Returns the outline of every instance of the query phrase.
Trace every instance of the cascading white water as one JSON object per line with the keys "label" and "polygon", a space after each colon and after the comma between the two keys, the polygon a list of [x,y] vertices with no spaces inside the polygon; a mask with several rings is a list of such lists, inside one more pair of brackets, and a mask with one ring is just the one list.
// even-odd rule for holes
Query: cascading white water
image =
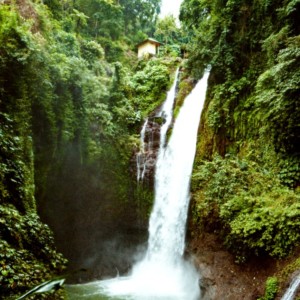
{"label": "cascading white water", "polygon": [[130,296],[134,299],[178,299],[191,300],[200,298],[199,283],[199,276],[191,264],[183,259],[183,255],[185,243],[185,234],[187,213],[189,201],[189,185],[195,153],[197,134],[200,116],[205,98],[208,74],[205,75],[185,101],[176,120],[169,143],[165,146],[167,131],[172,120],[172,111],[175,92],[172,99],[167,99],[161,110],[161,115],[166,120],[161,129],[161,143],[156,167],[155,184],[155,204],[150,218],[148,248],[145,258],[141,262],[134,266],[131,276],[123,278],[117,281],[108,281],[106,288],[109,295]]}
{"label": "cascading white water", "polygon": [[207,75],[202,79],[198,84],[191,94],[187,97],[174,126],[171,138],[166,148],[164,146],[165,137],[160,138],[162,142],[158,158],[156,167],[155,188],[155,204],[151,215],[149,227],[149,242],[147,254],[147,259],[151,260],[175,263],[182,257],[184,251],[185,241],[185,228],[189,199],[189,183],[194,159],[198,125],[205,97],[206,89]]}
{"label": "cascading white water", "polygon": [[166,145],[166,134],[172,120],[172,112],[175,93],[175,87],[172,95],[173,99],[167,99],[161,110],[161,114],[164,118],[165,122],[161,129],[161,143],[156,167],[155,182],[155,203],[150,218],[148,248],[144,259],[135,265],[130,276],[101,281],[91,286],[99,288],[99,292],[113,298],[123,299],[144,300],[196,300],[200,298],[199,275],[192,264],[183,258],[185,243],[185,236],[187,212],[189,203],[189,186],[195,152],[198,127],[201,113],[205,98],[208,74],[205,74],[185,101],[175,122],[170,140]]}
{"label": "cascading white water", "polygon": [[176,93],[176,88],[179,70],[178,68],[176,71],[175,78],[174,82],[169,92],[168,92],[166,100],[163,105],[158,115],[158,116],[163,118],[164,122],[161,127],[160,136],[160,143],[159,156],[162,151],[162,150],[165,146],[165,144],[167,132],[172,121],[173,111],[174,102]]}
{"label": "cascading white water", "polygon": [[[172,121],[172,114],[174,103],[177,83],[178,79],[179,69],[177,69],[175,75],[174,81],[172,87],[167,93],[167,97],[160,110],[157,116],[163,118],[164,123],[161,127],[160,140],[160,148],[165,146],[166,134],[169,127]],[[144,123],[144,124],[140,133],[140,150],[137,154],[136,158],[137,170],[137,181],[143,181],[145,175],[147,159],[147,153],[145,152],[151,153],[152,149],[150,148],[152,147],[151,138],[149,138],[147,152],[145,146],[145,136],[146,130],[148,123],[148,117]]]}
{"label": "cascading white water", "polygon": [[146,129],[148,122],[148,118],[147,118],[142,128],[140,135],[140,150],[137,154],[136,160],[137,166],[137,180],[138,182],[143,180],[145,172],[146,166],[145,147],[145,135]]}
{"label": "cascading white water", "polygon": [[285,293],[281,299],[282,300],[293,300],[298,289],[300,284],[300,273],[298,276],[294,278],[294,279]]}

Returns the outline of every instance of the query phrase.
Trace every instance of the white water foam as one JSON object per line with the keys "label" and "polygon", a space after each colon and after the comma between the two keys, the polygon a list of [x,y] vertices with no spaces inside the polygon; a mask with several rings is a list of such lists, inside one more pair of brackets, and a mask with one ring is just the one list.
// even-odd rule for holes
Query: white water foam
{"label": "white water foam", "polygon": [[[160,110],[157,116],[163,118],[164,122],[161,127],[160,142],[160,148],[165,146],[166,134],[169,127],[172,121],[172,115],[175,97],[176,91],[176,87],[178,80],[179,69],[177,69],[175,75],[174,81],[171,88],[167,93],[167,97]],[[147,159],[147,155],[145,153],[145,136],[146,130],[148,123],[148,117],[142,127],[140,134],[140,150],[136,156],[137,170],[137,182],[143,181],[145,175]],[[148,145],[148,152],[151,152],[151,140],[149,140]]]}
{"label": "white water foam", "polygon": [[148,124],[148,118],[147,118],[144,123],[142,129],[140,133],[140,150],[137,154],[136,158],[137,170],[137,182],[142,181],[143,181],[146,168],[145,146],[145,138],[146,128]]}
{"label": "white water foam", "polygon": [[101,282],[107,295],[129,297],[129,299],[173,299],[190,300],[199,299],[200,295],[199,284],[199,276],[191,263],[183,259],[187,213],[189,201],[189,186],[195,152],[198,127],[201,113],[205,98],[208,74],[205,75],[185,101],[176,120],[170,140],[166,147],[164,146],[166,139],[166,133],[171,122],[173,102],[171,100],[163,105],[161,114],[166,120],[161,132],[161,144],[157,162],[155,184],[155,203],[150,219],[148,248],[145,258],[139,263],[135,265],[130,276]]}
{"label": "white water foam", "polygon": [[144,259],[133,267],[131,274],[126,277],[119,277],[91,284],[97,284],[100,292],[112,298],[140,300],[193,300],[200,299],[199,275],[192,264],[183,258],[185,243],[186,221],[189,202],[189,187],[196,147],[197,134],[200,117],[205,99],[208,75],[206,73],[185,101],[176,120],[170,140],[165,147],[167,131],[172,121],[172,113],[175,91],[171,100],[167,99],[161,110],[161,114],[166,120],[161,131],[161,143],[156,167],[155,182],[155,203],[150,218],[148,248]]}

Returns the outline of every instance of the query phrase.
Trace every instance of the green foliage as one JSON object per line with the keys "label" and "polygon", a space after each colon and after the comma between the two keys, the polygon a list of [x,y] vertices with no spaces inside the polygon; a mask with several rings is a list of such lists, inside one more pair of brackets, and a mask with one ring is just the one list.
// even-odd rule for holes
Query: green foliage
{"label": "green foliage", "polygon": [[[141,30],[149,36],[152,36],[155,30],[155,23],[157,19],[160,9],[161,0],[120,0],[119,2],[123,9],[124,20],[125,26],[125,33],[135,39],[135,33]],[[136,43],[140,42],[140,40],[133,41]]]}
{"label": "green foliage", "polygon": [[167,67],[163,65],[162,60],[157,59],[149,60],[143,69],[135,73],[130,83],[131,87],[134,92],[133,105],[136,110],[140,110],[143,116],[147,116],[151,112],[161,103],[166,91],[169,85],[169,71]]}
{"label": "green foliage", "polygon": [[174,111],[174,116],[176,117],[178,114],[180,109],[184,102],[184,100],[187,96],[192,90],[194,86],[194,83],[192,79],[188,77],[186,78],[183,77],[185,76],[181,76],[176,97],[176,101]]}
{"label": "green foliage", "polygon": [[[33,197],[34,189],[33,174],[32,122],[31,107],[46,107],[45,114],[48,120],[51,116],[51,109],[49,112],[49,83],[46,75],[42,81],[40,76],[44,73],[42,67],[44,58],[39,51],[40,47],[34,37],[25,25],[31,23],[20,19],[14,6],[10,9],[10,14],[5,20],[6,28],[1,45],[2,59],[1,61],[0,76],[1,87],[0,92],[0,103],[1,111],[6,113],[6,117],[2,120],[4,137],[4,141],[14,139],[15,141],[15,152],[10,146],[10,149],[2,149],[7,153],[3,153],[4,164],[11,166],[6,170],[10,173],[5,172],[11,179],[6,178],[5,185],[9,186],[7,180],[13,183],[10,188],[11,197],[4,201],[10,201],[16,205],[16,207],[22,211],[35,208]],[[14,53],[20,53],[27,53],[21,57],[19,54],[17,60]],[[1,6],[1,11],[5,13],[6,6]],[[38,97],[41,101],[38,103],[35,101]],[[12,52],[6,51],[11,48]],[[41,72],[37,75],[36,70]],[[15,44],[15,48],[10,47]],[[10,120],[9,124],[5,120]],[[45,133],[45,138],[49,137]],[[23,43],[18,44],[19,40]],[[53,137],[52,131],[50,136]]]}
{"label": "green foliage", "polygon": [[152,58],[152,59],[139,62],[136,73],[130,75],[130,70],[119,62],[114,64],[115,70],[112,78],[112,82],[109,99],[109,108],[111,112],[111,120],[114,125],[111,132],[115,135],[122,132],[122,134],[127,134],[125,128],[128,128],[131,133],[131,129],[138,125],[139,126],[142,119],[150,114],[164,100],[166,91],[170,83],[170,77],[169,75],[173,67],[174,59],[170,61],[163,58]]}
{"label": "green foliage", "polygon": [[123,8],[119,5],[112,2],[114,1],[100,0],[97,1],[93,0],[84,1],[80,0],[75,6],[88,17],[87,20],[88,25],[85,30],[88,31],[89,35],[95,37],[100,36],[108,38],[115,40],[120,39],[124,25],[122,9]]}
{"label": "green foliage", "polygon": [[283,184],[292,188],[296,188],[298,185],[300,181],[300,159],[297,157],[289,157],[286,159],[282,159],[279,164],[280,168],[279,176],[280,180]]}
{"label": "green foliage", "polygon": [[35,210],[33,174],[32,158],[32,142],[29,137],[19,136],[13,131],[12,121],[7,114],[0,113],[0,204],[9,202],[14,204],[21,211]]}
{"label": "green foliage", "polygon": [[266,253],[272,256],[279,257],[287,256],[296,245],[299,244],[300,238],[298,232],[300,216],[300,198],[292,192],[282,188],[274,188],[269,192],[265,192],[258,196],[248,196],[241,194],[238,196],[234,197],[221,208],[221,216],[227,223],[229,220],[230,232],[226,238],[226,245],[238,254],[240,260],[249,252],[258,255]]}
{"label": "green foliage", "polygon": [[48,0],[44,0],[43,3],[50,9],[53,14],[55,18],[61,18],[63,15],[64,11],[70,9],[70,1],[49,0]]}
{"label": "green foliage", "polygon": [[[196,229],[218,232],[228,249],[235,254],[237,262],[243,262],[253,255],[262,256],[267,255],[279,258],[286,256],[300,243],[300,237],[298,232],[300,212],[299,183],[299,100],[299,27],[296,23],[296,16],[299,11],[299,1],[227,1],[185,0],[182,5],[180,18],[189,37],[187,48],[189,54],[186,67],[198,78],[204,69],[211,66],[207,101],[204,109],[195,168],[192,181],[193,196],[192,209]],[[271,282],[264,299],[274,299],[276,290],[275,284]],[[207,157],[212,161],[201,161]]]}
{"label": "green foliage", "polygon": [[0,205],[0,267],[1,295],[8,295],[12,292],[22,292],[48,278],[64,270],[66,262],[62,255],[56,252],[52,234],[47,225],[43,224],[35,213],[30,213],[22,215],[11,205]]}
{"label": "green foliage", "polygon": [[284,267],[280,272],[278,276],[280,280],[281,285],[281,289],[285,283],[291,280],[291,275],[294,274],[299,270],[300,266],[300,259],[298,256],[294,256],[292,260],[288,262],[288,264],[284,266]]}
{"label": "green foliage", "polygon": [[[151,192],[144,194],[145,203],[138,208],[137,197],[134,193],[128,166],[138,142],[136,131],[143,117],[159,105],[163,99],[169,83],[169,73],[174,67],[174,60],[154,59],[137,64],[131,48],[146,33],[153,33],[160,0],[136,1],[136,10],[128,10],[132,2],[100,0],[78,1],[46,1],[8,1],[10,5],[0,4],[0,213],[0,228],[1,250],[0,269],[2,294],[19,293],[49,278],[52,274],[61,272],[66,261],[56,252],[52,234],[47,226],[40,221],[36,214],[36,205],[44,219],[53,221],[53,212],[62,205],[74,203],[77,196],[87,202],[99,197],[99,202],[103,207],[106,202],[116,211],[115,215],[121,220],[126,206],[144,215],[149,206]],[[79,192],[74,197],[74,187],[78,187]]]}
{"label": "green foliage", "polygon": [[103,59],[104,57],[104,51],[102,47],[97,42],[93,41],[89,41],[83,40],[81,44],[81,49],[82,57],[86,60],[91,64],[96,63],[94,62],[98,59]]}
{"label": "green foliage", "polygon": [[265,72],[258,78],[257,87],[257,94],[256,109],[260,114],[264,114],[264,119],[268,122],[274,141],[275,147],[279,152],[292,154],[297,152],[297,144],[300,138],[299,128],[297,121],[299,117],[300,111],[299,101],[294,101],[300,97],[299,90],[300,75],[299,66],[300,48],[299,37],[295,38],[287,39],[288,47],[280,50],[276,59],[276,64]]}
{"label": "green foliage", "polygon": [[262,297],[257,300],[274,300],[278,291],[278,279],[275,277],[269,277],[266,282],[265,293],[266,294]]}
{"label": "green foliage", "polygon": [[91,36],[102,43],[107,57],[111,61],[119,61],[120,55],[125,49],[124,40],[133,47],[147,36],[152,36],[155,30],[155,24],[159,10],[160,0],[136,0],[132,1],[124,0],[117,1],[99,0],[80,1],[82,0],[73,3],[69,2],[69,10],[73,9],[73,13],[68,15],[64,20],[65,28],[69,30],[75,30],[84,35]]}
{"label": "green foliage", "polygon": [[163,17],[165,18],[159,18],[156,24],[156,30],[154,34],[155,38],[157,38],[157,39],[165,44],[177,44],[179,40],[180,36],[180,28],[177,26],[175,17],[171,15],[167,16]]}
{"label": "green foliage", "polygon": [[30,22],[20,22],[20,17],[15,10],[10,9],[9,5],[0,5],[0,50],[1,56],[0,65],[2,68],[4,63],[10,60],[15,60],[23,64],[31,54],[32,38],[31,34],[29,31],[30,26]]}
{"label": "green foliage", "polygon": [[217,156],[210,162],[204,162],[197,167],[192,177],[192,187],[195,201],[193,210],[195,222],[206,229],[220,227],[225,244],[236,256],[237,261],[241,262],[246,260],[249,256],[266,254],[277,257],[283,257],[289,254],[294,247],[300,242],[300,236],[298,230],[300,223],[300,198],[298,194],[280,185],[279,180],[269,171],[261,172],[259,165],[251,160],[241,160],[228,157],[224,159]]}
{"label": "green foliage", "polygon": [[184,26],[191,36],[188,46],[189,54],[188,67],[195,75],[200,77],[201,71],[208,66],[211,66],[212,79],[209,97],[210,101],[207,116],[208,125],[219,138],[219,152],[225,154],[228,149],[222,149],[224,144],[228,148],[238,139],[256,139],[259,131],[268,132],[269,144],[274,145],[276,151],[290,155],[297,155],[296,146],[299,142],[299,132],[297,122],[299,114],[298,102],[299,94],[299,28],[295,22],[295,15],[299,9],[299,3],[295,1],[287,1],[283,3],[279,1],[257,1],[253,2],[241,1],[198,1],[184,0],[180,16]]}

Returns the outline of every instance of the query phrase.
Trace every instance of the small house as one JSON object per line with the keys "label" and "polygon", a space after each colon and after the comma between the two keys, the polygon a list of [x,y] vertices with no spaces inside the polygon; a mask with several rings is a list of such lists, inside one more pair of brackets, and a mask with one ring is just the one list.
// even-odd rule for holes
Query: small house
{"label": "small house", "polygon": [[138,58],[141,58],[146,55],[157,55],[159,52],[159,48],[161,44],[161,43],[151,38],[149,38],[145,40],[137,45],[138,51]]}

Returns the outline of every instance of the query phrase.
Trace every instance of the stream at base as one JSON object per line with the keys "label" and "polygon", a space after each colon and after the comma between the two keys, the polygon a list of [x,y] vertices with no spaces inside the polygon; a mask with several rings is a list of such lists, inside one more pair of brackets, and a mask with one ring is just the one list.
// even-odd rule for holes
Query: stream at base
{"label": "stream at base", "polygon": [[165,120],[161,128],[160,144],[155,173],[155,200],[149,223],[149,230],[148,247],[141,261],[135,264],[128,275],[81,285],[71,285],[66,287],[70,300],[84,299],[91,300],[105,299],[136,300],[200,300],[200,288],[199,281],[200,276],[191,262],[184,258],[185,244],[186,223],[190,197],[190,181],[196,148],[198,128],[206,93],[208,74],[205,74],[192,91],[186,98],[173,127],[171,137],[167,140],[167,133],[172,121],[174,103],[178,72],[177,70],[174,83],[159,113],[160,117]]}
{"label": "stream at base", "polygon": [[111,279],[103,280],[85,284],[69,285],[66,288],[70,300],[77,300],[81,299],[86,300],[100,300],[104,299],[127,300],[178,300],[199,299],[199,289],[198,276],[197,271],[191,272],[192,269],[190,263],[186,262],[174,270],[174,268],[167,270],[162,266],[157,266],[149,265],[149,270],[145,270],[145,265],[140,269],[141,273],[136,269],[135,274],[130,276],[119,277]]}

